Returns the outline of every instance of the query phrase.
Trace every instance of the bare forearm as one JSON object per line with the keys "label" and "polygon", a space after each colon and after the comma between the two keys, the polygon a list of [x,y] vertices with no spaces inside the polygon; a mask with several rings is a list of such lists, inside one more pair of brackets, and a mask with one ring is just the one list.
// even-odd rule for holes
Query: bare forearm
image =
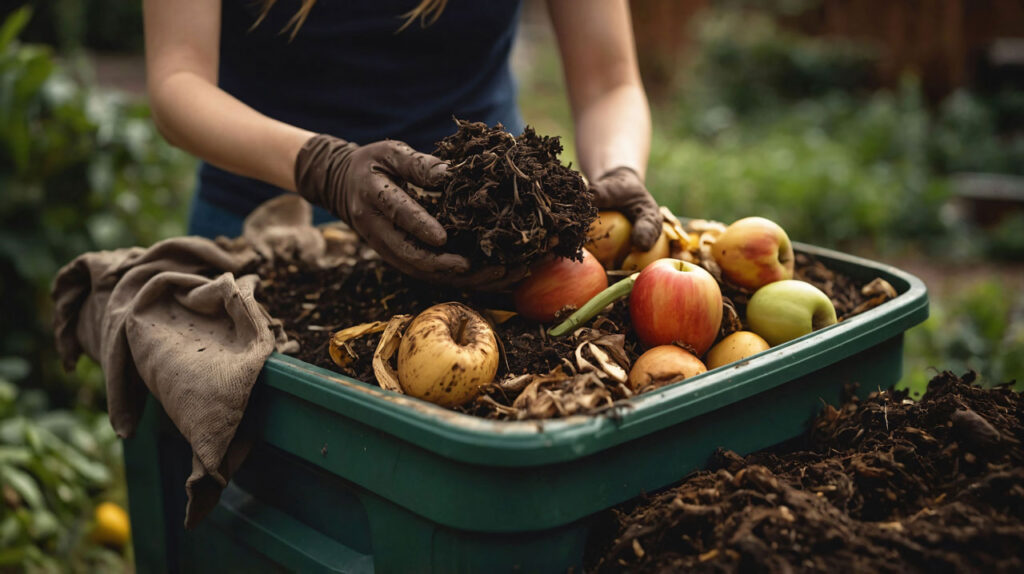
{"label": "bare forearm", "polygon": [[643,177],[646,170],[651,138],[651,123],[648,104],[642,87],[638,84],[624,84],[602,94],[583,104],[576,111],[576,137],[577,153],[581,169],[592,180],[616,167],[627,167],[634,170]]}
{"label": "bare forearm", "polygon": [[629,167],[642,176],[645,172],[650,144],[651,128],[648,104],[639,74],[628,5],[625,0],[548,0],[549,10],[560,49],[568,93],[576,127],[576,142],[581,170],[593,181],[615,167]]}
{"label": "bare forearm", "polygon": [[155,121],[163,134],[171,143],[216,166],[240,175],[257,179],[294,192],[294,164],[298,151],[313,133],[264,116],[218,88],[207,80],[187,71],[178,71],[150,83],[150,95]]}

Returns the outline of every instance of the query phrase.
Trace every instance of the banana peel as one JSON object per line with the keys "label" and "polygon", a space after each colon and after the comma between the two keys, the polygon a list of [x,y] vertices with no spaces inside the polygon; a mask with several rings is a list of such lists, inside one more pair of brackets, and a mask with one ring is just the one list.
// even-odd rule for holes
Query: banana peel
{"label": "banana peel", "polygon": [[381,332],[385,330],[387,323],[380,321],[376,321],[352,326],[332,334],[329,343],[329,353],[332,359],[339,367],[348,368],[352,363],[358,357],[350,345],[350,341],[366,335]]}

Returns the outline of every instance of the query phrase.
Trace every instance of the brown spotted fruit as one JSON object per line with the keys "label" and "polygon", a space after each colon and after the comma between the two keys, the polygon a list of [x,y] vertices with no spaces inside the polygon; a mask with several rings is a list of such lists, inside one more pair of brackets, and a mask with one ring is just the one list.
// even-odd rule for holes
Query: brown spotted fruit
{"label": "brown spotted fruit", "polygon": [[399,383],[406,394],[446,407],[459,406],[472,400],[479,394],[481,387],[491,383],[497,373],[499,358],[498,344],[492,328],[482,316],[461,303],[449,302],[433,306],[420,313],[408,326],[398,349],[397,368]]}

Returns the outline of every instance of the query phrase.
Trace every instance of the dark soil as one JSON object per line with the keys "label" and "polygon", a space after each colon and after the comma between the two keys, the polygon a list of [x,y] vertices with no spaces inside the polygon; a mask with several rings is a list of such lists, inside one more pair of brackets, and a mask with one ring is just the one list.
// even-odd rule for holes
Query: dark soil
{"label": "dark soil", "polygon": [[[328,345],[332,333],[347,327],[374,321],[385,321],[397,314],[417,314],[433,304],[449,301],[462,301],[488,318],[490,310],[511,311],[514,307],[509,294],[471,294],[410,279],[377,259],[365,258],[357,264],[340,266],[329,270],[307,268],[293,263],[268,266],[258,271],[263,280],[257,296],[272,316],[283,321],[287,335],[301,344],[296,357],[306,362],[368,382],[375,382],[371,361],[381,334],[364,335],[350,344],[357,357],[347,368],[338,367],[329,356]],[[509,375],[544,374],[573,360],[578,342],[568,338],[553,339],[546,335],[546,326],[515,316],[506,321],[493,324],[503,351],[497,377],[499,381]],[[631,329],[626,300],[622,300],[588,324],[604,333],[624,335],[623,349],[630,365],[643,351]],[[479,400],[457,410],[478,416],[501,419],[516,418],[508,409],[523,388],[491,385]],[[803,256],[798,262],[799,274],[832,277],[830,281],[815,282],[838,300],[848,300],[855,305],[865,300],[858,290],[862,284],[845,277],[837,279],[819,262]],[[622,385],[598,384],[604,406],[583,412],[601,412],[609,401],[617,401],[630,396]]]}
{"label": "dark soil", "polygon": [[959,378],[948,372],[935,377],[920,402],[909,401],[905,393],[894,391],[877,392],[864,401],[852,400],[837,410],[828,405],[806,436],[773,450],[741,457],[731,452],[718,452],[707,469],[690,475],[679,485],[615,513],[611,540],[592,555],[589,570],[608,572],[1024,572],[1024,399],[1007,388],[985,389],[972,385],[973,373]]}
{"label": "dark soil", "polygon": [[579,173],[559,161],[562,146],[558,137],[540,136],[529,126],[519,137],[514,137],[500,125],[489,129],[484,123],[457,121],[458,131],[437,143],[434,155],[449,162],[449,178],[440,195],[424,194],[420,201],[448,232],[447,250],[467,256],[474,264],[514,266],[527,265],[551,253],[566,258],[581,259],[587,231],[597,214],[592,195]]}

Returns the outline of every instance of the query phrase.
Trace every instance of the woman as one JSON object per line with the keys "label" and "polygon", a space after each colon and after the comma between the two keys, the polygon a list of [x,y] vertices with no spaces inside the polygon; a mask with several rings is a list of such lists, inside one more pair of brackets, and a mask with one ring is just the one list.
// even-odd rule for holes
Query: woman
{"label": "woman", "polygon": [[[144,0],[148,86],[154,121],[168,141],[203,159],[188,232],[207,236],[240,234],[242,218],[258,204],[283,191],[295,191],[350,225],[381,257],[404,272],[426,280],[483,288],[516,279],[523,270],[471,269],[465,257],[443,251],[446,238],[443,228],[401,190],[400,181],[428,187],[445,173],[445,163],[421,152],[454,130],[453,117],[492,124],[500,122],[517,134],[522,129],[509,62],[521,1],[430,0],[276,0]],[[638,72],[627,0],[549,0],[548,6],[561,53],[574,121],[580,168],[590,181],[600,208],[621,210],[634,221],[633,243],[642,249],[652,246],[660,229],[657,206],[643,184],[650,139],[649,109]]]}

